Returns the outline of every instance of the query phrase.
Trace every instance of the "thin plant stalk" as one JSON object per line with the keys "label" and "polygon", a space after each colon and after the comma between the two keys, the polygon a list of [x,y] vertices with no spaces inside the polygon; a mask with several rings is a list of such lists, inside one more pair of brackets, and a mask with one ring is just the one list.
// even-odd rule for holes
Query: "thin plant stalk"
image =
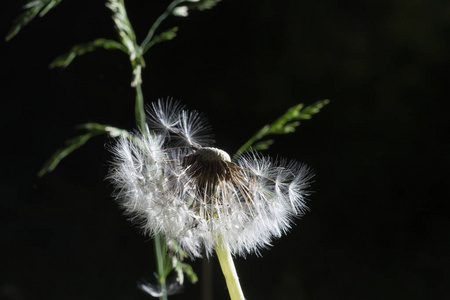
{"label": "thin plant stalk", "polygon": [[136,125],[144,134],[145,130],[145,117],[144,102],[141,84],[141,82],[137,83],[135,89],[136,89],[136,93],[135,112]]}
{"label": "thin plant stalk", "polygon": [[140,45],[141,49],[143,49],[143,53],[147,52],[149,48],[148,46],[154,35],[156,30],[163,21],[169,16],[170,16],[174,8],[178,5],[187,0],[175,0],[169,4],[164,13],[159,16],[149,30],[146,37]]}
{"label": "thin plant stalk", "polygon": [[[155,235],[154,239],[154,243],[155,255],[157,267],[158,279],[160,287],[161,294],[160,300],[168,300],[167,291],[165,265],[166,255],[166,251],[165,242],[161,235]],[[144,103],[144,99],[142,89],[142,84],[140,78],[138,78],[137,77],[136,84],[131,85],[134,86],[136,92],[135,107],[135,120],[137,128],[144,134],[146,133],[145,127],[146,125]],[[140,70],[141,66],[132,63],[133,73],[139,74],[140,77]],[[132,39],[135,45],[136,43],[136,38],[133,34]],[[123,9],[126,13],[126,9],[122,1]],[[152,27],[155,31],[157,26],[155,24]],[[129,22],[128,26],[132,29],[132,24]],[[163,19],[154,23],[159,24]],[[153,33],[150,37],[148,36],[151,40]],[[139,55],[143,55],[140,52]],[[138,57],[142,60],[142,57]]]}
{"label": "thin plant stalk", "polygon": [[[166,257],[166,251],[165,242],[162,236],[158,235],[155,235],[154,240],[154,246],[156,259],[158,278],[162,296],[161,295],[160,300],[168,300],[166,282],[165,261]],[[135,115],[136,125],[141,131],[144,135],[146,133],[145,128],[146,125],[145,120],[145,114],[143,94],[141,84],[141,82],[138,82],[135,87],[136,92]]]}
{"label": "thin plant stalk", "polygon": [[219,240],[216,245],[215,249],[222,271],[224,275],[230,296],[231,300],[245,300],[242,290],[234,263],[230,251],[229,247],[227,243],[222,242],[221,238],[219,236]]}
{"label": "thin plant stalk", "polygon": [[167,293],[166,280],[166,276],[164,268],[165,266],[165,253],[162,252],[166,249],[163,243],[165,243],[164,239],[159,235],[154,236],[154,244],[156,256],[157,268],[158,276],[162,297],[161,295],[160,300],[167,300],[168,298]]}

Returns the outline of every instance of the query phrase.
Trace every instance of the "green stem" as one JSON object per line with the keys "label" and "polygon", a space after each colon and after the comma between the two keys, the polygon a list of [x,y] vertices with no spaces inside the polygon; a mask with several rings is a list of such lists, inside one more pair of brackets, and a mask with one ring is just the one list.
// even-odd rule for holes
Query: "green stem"
{"label": "green stem", "polygon": [[185,1],[186,0],[175,0],[166,8],[165,12],[158,17],[150,29],[146,37],[142,43],[141,44],[141,49],[143,49],[143,53],[146,53],[149,48],[150,47],[147,47],[154,35],[156,30],[159,26],[172,12],[175,7],[181,3]]}
{"label": "green stem", "polygon": [[[168,298],[167,294],[166,279],[167,274],[165,271],[165,267],[166,251],[165,242],[162,236],[158,235],[155,235],[154,242],[154,246],[156,257],[157,269],[158,277],[162,295],[159,300],[167,300]],[[136,120],[136,124],[141,131],[145,134],[145,115],[143,95],[142,90],[141,84],[142,83],[138,82],[135,87],[136,91],[135,116]]]}
{"label": "green stem", "polygon": [[163,253],[165,249],[165,247],[163,243],[166,243],[160,235],[156,235],[154,239],[154,244],[156,256],[157,269],[158,273],[159,281],[160,286],[162,295],[159,300],[166,300],[168,299],[167,294],[166,281],[166,277],[164,269],[165,265],[165,253]]}
{"label": "green stem", "polygon": [[215,248],[218,259],[227,284],[231,300],[245,300],[240,284],[238,277],[228,244],[224,243],[222,239],[219,236],[219,240]]}
{"label": "green stem", "polygon": [[[158,278],[162,296],[161,295],[160,300],[168,300],[166,282],[165,262],[166,256],[166,251],[165,242],[161,235],[156,235],[154,239],[154,245],[157,267]],[[140,80],[135,86],[136,92],[135,113],[136,125],[144,135],[146,131],[144,130],[146,125],[145,118],[145,114],[143,94]]]}
{"label": "green stem", "polygon": [[144,102],[142,90],[141,83],[137,83],[136,87],[136,93],[135,112],[136,124],[141,131],[144,132],[146,122],[145,121],[145,117]]}
{"label": "green stem", "polygon": [[[136,55],[132,61],[132,65],[134,72],[139,71],[140,66],[144,66],[143,59],[143,55],[150,47],[149,43],[150,43],[158,27],[172,12],[175,7],[186,0],[174,0],[169,5],[161,16],[160,15],[150,29],[146,37],[139,48],[137,45],[133,30],[131,38],[135,46],[134,48],[140,50],[137,52],[131,52]],[[168,300],[167,292],[166,279],[167,275],[170,271],[167,270],[166,261],[167,257],[166,250],[166,244],[164,238],[158,234],[154,238],[154,245],[156,258],[158,278],[162,296],[161,295],[160,300]],[[145,115],[144,102],[140,74],[136,75],[132,85],[135,83],[136,94],[135,111],[135,118],[137,127],[144,133],[146,124]],[[131,23],[127,20],[131,29],[132,29]],[[123,8],[126,13],[125,8],[123,4]]]}
{"label": "green stem", "polygon": [[242,146],[237,150],[235,156],[234,154],[233,160],[235,160],[238,156],[246,151],[256,140],[256,138],[252,138],[249,140]]}
{"label": "green stem", "polygon": [[269,134],[270,134],[270,126],[267,125],[262,128],[253,136],[242,146],[239,148],[233,158],[233,160],[234,160],[241,154],[245,152],[257,141],[261,139],[265,136]]}

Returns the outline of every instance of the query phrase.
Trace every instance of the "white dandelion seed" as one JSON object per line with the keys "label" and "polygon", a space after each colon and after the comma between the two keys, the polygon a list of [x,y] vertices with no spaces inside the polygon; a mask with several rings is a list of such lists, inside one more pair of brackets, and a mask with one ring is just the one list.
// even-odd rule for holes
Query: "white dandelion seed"
{"label": "white dandelion seed", "polygon": [[149,281],[143,280],[137,284],[138,286],[141,290],[155,298],[159,298],[163,296],[165,294],[168,296],[177,294],[182,292],[183,288],[181,284],[176,281],[170,282],[165,289],[166,289],[165,293],[159,283],[153,284]]}
{"label": "white dandelion seed", "polygon": [[141,225],[145,232],[151,235],[160,234],[169,240],[175,240],[191,257],[200,257],[202,253],[211,254],[221,238],[221,244],[227,245],[233,255],[244,255],[248,253],[259,253],[260,249],[270,246],[272,241],[288,231],[294,218],[300,216],[307,210],[305,199],[312,175],[308,168],[298,163],[284,160],[273,160],[258,153],[252,152],[241,155],[234,163],[225,151],[211,147],[212,142],[207,123],[199,113],[185,110],[178,102],[160,101],[153,104],[149,111],[147,132],[135,135],[133,139],[120,138],[113,149],[114,155],[113,164],[109,176],[116,189],[115,196],[130,217]]}

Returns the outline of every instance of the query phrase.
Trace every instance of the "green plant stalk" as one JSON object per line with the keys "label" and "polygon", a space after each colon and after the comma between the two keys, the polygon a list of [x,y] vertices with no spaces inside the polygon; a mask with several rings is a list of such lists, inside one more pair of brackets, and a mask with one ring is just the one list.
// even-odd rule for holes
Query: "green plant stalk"
{"label": "green plant stalk", "polygon": [[219,240],[216,245],[215,250],[223,273],[226,280],[227,285],[231,300],[245,300],[240,284],[234,263],[227,243],[223,243],[221,236]]}
{"label": "green plant stalk", "polygon": [[163,239],[161,235],[156,235],[154,238],[154,244],[156,256],[157,267],[158,277],[162,295],[159,300],[167,300],[168,298],[167,294],[166,279],[166,274],[164,269],[165,265],[164,260],[165,262],[165,253],[162,252],[165,248],[163,244],[161,244],[166,242]]}
{"label": "green plant stalk", "polygon": [[234,157],[238,157],[239,155],[243,153],[248,149],[258,140],[262,138],[262,135],[255,134],[257,135],[254,136],[250,139],[236,151],[236,153]]}
{"label": "green plant stalk", "polygon": [[[160,300],[168,300],[166,281],[167,273],[165,270],[166,252],[165,241],[161,235],[155,235],[154,240],[154,246],[156,259],[158,278],[162,296],[161,294]],[[144,135],[146,132],[145,127],[146,125],[144,103],[141,80],[137,80],[135,87],[136,92],[135,113],[135,117],[136,125],[142,132]],[[144,49],[145,47],[151,40],[155,31],[159,25],[170,13],[172,9],[183,1],[175,0],[169,7],[163,15],[158,18],[151,28],[140,49]],[[139,51],[136,61],[143,60],[143,52]],[[132,59],[133,74],[139,66],[134,64]],[[177,3],[169,10],[169,8],[173,3]],[[136,39],[133,35],[133,41],[136,45]],[[129,25],[132,28],[131,22]]]}
{"label": "green plant stalk", "polygon": [[146,124],[145,119],[145,115],[144,102],[141,84],[141,82],[137,83],[135,88],[136,90],[135,114],[136,121],[136,125],[144,134],[145,130],[145,126]]}
{"label": "green plant stalk", "polygon": [[149,48],[150,47],[147,47],[151,41],[154,35],[156,30],[159,26],[172,12],[175,7],[186,0],[175,0],[169,4],[164,13],[159,16],[150,29],[146,37],[140,46],[143,51],[143,53],[146,53]]}
{"label": "green plant stalk", "polygon": [[[165,271],[165,258],[166,260],[165,242],[162,236],[158,235],[155,235],[154,240],[154,246],[156,259],[158,278],[161,291],[162,295],[159,300],[167,300],[168,298],[167,294],[166,279],[167,275]],[[141,84],[142,83],[138,82],[135,87],[136,91],[135,116],[136,121],[136,125],[142,132],[144,135],[147,131],[145,129],[146,124],[145,121],[145,114],[143,94]]]}

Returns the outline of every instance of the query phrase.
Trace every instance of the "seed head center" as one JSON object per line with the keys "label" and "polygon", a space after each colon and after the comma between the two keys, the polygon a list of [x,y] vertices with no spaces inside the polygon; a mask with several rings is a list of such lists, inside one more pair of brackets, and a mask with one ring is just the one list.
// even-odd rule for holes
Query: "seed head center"
{"label": "seed head center", "polygon": [[184,161],[184,165],[187,169],[187,173],[195,179],[199,188],[207,194],[212,195],[217,185],[222,181],[228,179],[229,174],[229,169],[228,164],[231,163],[231,158],[225,151],[215,148],[209,147],[205,147],[197,150],[192,154],[186,157]]}
{"label": "seed head center", "polygon": [[229,154],[222,150],[216,148],[210,147],[205,147],[196,151],[195,155],[197,158],[199,162],[206,163],[216,163],[222,161],[226,162],[230,162],[231,160]]}

